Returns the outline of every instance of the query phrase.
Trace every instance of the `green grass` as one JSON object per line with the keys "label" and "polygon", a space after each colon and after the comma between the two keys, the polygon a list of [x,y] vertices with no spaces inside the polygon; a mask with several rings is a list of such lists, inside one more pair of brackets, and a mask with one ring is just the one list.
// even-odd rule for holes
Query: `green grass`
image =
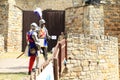
{"label": "green grass", "polygon": [[22,79],[28,75],[25,73],[11,73],[13,74],[9,73],[0,73],[0,80],[24,80]]}

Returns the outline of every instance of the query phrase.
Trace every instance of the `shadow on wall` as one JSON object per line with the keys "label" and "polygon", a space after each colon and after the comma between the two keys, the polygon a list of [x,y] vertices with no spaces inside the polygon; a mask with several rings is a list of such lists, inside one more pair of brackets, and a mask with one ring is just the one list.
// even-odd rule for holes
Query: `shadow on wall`
{"label": "shadow on wall", "polygon": [[85,4],[99,4],[101,0],[84,0],[85,2]]}

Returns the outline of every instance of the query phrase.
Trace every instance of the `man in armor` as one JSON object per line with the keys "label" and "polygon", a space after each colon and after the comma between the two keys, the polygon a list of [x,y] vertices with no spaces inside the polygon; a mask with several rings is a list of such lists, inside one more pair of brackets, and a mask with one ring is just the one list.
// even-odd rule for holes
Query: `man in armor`
{"label": "man in armor", "polygon": [[28,51],[28,56],[30,57],[29,62],[29,68],[28,66],[29,71],[28,73],[30,76],[32,69],[33,65],[36,57],[38,54],[37,50],[38,52],[38,46],[37,48],[36,43],[38,40],[37,33],[36,32],[37,24],[36,23],[32,23],[31,26],[30,30],[31,31],[27,32],[26,37],[29,48]]}
{"label": "man in armor", "polygon": [[48,59],[47,54],[47,49],[48,45],[47,40],[48,39],[52,38],[49,36],[47,28],[45,27],[45,23],[46,23],[44,19],[41,19],[39,22],[40,26],[38,38],[39,38],[40,46],[43,53],[44,59],[47,60]]}

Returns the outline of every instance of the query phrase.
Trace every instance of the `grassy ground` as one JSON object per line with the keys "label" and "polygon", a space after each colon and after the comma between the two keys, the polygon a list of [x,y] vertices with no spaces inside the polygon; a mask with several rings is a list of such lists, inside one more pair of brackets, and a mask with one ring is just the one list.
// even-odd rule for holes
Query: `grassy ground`
{"label": "grassy ground", "polygon": [[18,73],[14,74],[8,73],[3,73],[5,74],[0,74],[0,80],[24,80],[22,79],[28,75],[25,73]]}

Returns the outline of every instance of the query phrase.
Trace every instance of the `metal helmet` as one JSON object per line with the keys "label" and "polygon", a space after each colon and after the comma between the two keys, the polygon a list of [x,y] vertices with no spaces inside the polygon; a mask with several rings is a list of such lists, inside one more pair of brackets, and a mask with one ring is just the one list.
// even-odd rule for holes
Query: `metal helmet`
{"label": "metal helmet", "polygon": [[36,27],[37,29],[38,25],[34,22],[30,25]]}
{"label": "metal helmet", "polygon": [[40,26],[45,23],[47,22],[43,19],[42,18],[39,22]]}

